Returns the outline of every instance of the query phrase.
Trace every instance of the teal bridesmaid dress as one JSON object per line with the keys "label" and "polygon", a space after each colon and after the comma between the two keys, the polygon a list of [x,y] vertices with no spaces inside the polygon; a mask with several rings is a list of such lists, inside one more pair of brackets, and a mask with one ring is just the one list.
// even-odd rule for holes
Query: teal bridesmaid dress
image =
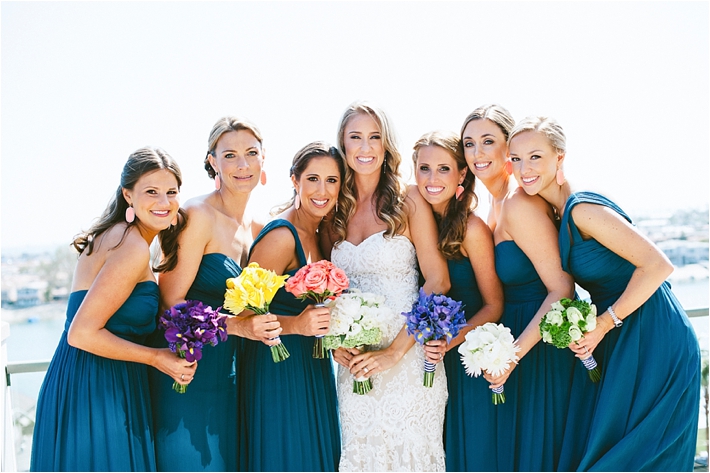
{"label": "teal bridesmaid dress", "polygon": [[[157,467],[159,471],[235,471],[237,465],[235,445],[237,441],[236,391],[234,369],[236,337],[230,336],[226,342],[220,342],[216,347],[206,346],[203,350],[203,357],[198,363],[194,379],[188,386],[186,393],[180,394],[172,390],[173,380],[163,373],[155,369],[149,369],[154,422]],[[197,300],[216,309],[223,305],[227,279],[238,276],[241,272],[239,265],[230,257],[220,253],[211,253],[203,255],[196,277],[186,296],[186,300]],[[153,346],[167,347],[163,331],[159,329],[153,334]]]}
{"label": "teal bridesmaid dress", "polygon": [[[562,350],[540,341],[523,357],[505,384],[506,402],[499,411],[499,429],[510,429],[512,438],[498,444],[499,471],[557,471],[561,453],[565,422],[571,391],[570,387],[576,360],[570,350]],[[530,260],[514,241],[503,241],[495,246],[496,271],[503,284],[505,301],[504,312],[500,322],[510,328],[514,337],[519,337],[541,306],[548,292]]]}
{"label": "teal bridesmaid dress", "polygon": [[[239,466],[241,471],[335,471],[338,467],[341,447],[334,373],[331,359],[313,359],[312,352],[315,338],[297,335],[281,335],[281,340],[289,352],[291,357],[274,364],[269,347],[261,342],[243,339],[238,353],[239,425],[240,429],[239,450]],[[282,287],[276,294],[270,306],[271,313],[296,316],[311,302],[297,299]],[[297,257],[301,266],[308,264],[295,227],[289,221],[278,219],[268,223],[253,243],[252,250],[269,231],[286,226],[295,237]],[[297,270],[288,272],[292,277]]]}
{"label": "teal bridesmaid dress", "polygon": [[[597,389],[580,390],[570,404],[560,469],[586,471],[692,471],[697,438],[700,388],[700,354],[696,335],[682,307],[672,292],[668,282],[664,282],[644,304],[624,319],[623,325],[608,332],[593,353],[603,373]],[[615,302],[627,286],[636,267],[593,239],[583,240],[570,213],[576,204],[587,203],[608,207],[630,222],[630,218],[610,200],[598,194],[584,192],[570,195],[565,207],[559,239],[563,268],[572,274],[576,282],[589,293],[600,314]],[[584,368],[575,371],[574,385],[590,386]]]}
{"label": "teal bridesmaid dress", "polygon": [[[444,358],[444,364],[447,377],[449,394],[444,423],[444,443],[446,455],[446,471],[498,471],[498,460],[495,454],[498,443],[498,418],[499,406],[492,405],[489,384],[482,376],[475,378],[466,374],[457,347],[447,352]],[[451,288],[447,295],[455,300],[463,302],[466,318],[469,319],[479,311],[483,305],[483,300],[479,290],[473,269],[468,258],[447,261],[451,283]]]}
{"label": "teal bridesmaid dress", "polygon": [[[37,404],[30,471],[155,471],[156,467],[151,426],[152,420],[148,382],[147,365],[110,359],[95,355],[69,345],[66,337],[71,323],[88,291],[75,291],[69,297],[65,327],[39,393]],[[151,280],[136,285],[130,296],[106,324],[105,328],[118,337],[143,345],[155,328],[155,315],[158,311],[159,293],[157,284]]]}

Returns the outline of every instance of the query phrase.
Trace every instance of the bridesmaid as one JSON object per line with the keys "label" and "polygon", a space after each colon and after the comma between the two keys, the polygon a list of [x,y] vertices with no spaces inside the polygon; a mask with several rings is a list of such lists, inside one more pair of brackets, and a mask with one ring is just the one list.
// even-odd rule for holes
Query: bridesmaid
{"label": "bridesmaid", "polygon": [[[151,429],[152,416],[149,398],[147,365],[153,366],[168,383],[190,384],[196,367],[168,350],[145,347],[148,335],[155,329],[155,315],[158,309],[159,295],[153,272],[171,270],[177,263],[176,238],[184,225],[184,217],[178,220],[179,206],[178,195],[182,180],[178,165],[164,150],[142,147],[132,154],[123,168],[120,186],[99,220],[86,232],[74,237],[73,246],[80,252],[69,297],[65,328],[39,394],[30,470],[35,471],[155,471],[156,466]],[[153,270],[150,265],[150,245],[158,235],[166,258]]]}
{"label": "bridesmaid", "polygon": [[[566,150],[566,140],[561,126],[552,118],[528,117],[510,132],[510,153],[516,178],[527,194],[538,194],[553,206],[562,218],[559,242],[562,265],[589,294],[599,311],[596,328],[571,348],[579,359],[593,352],[603,372],[597,389],[584,391],[571,402],[565,435],[564,454],[560,466],[561,470],[670,471],[692,471],[697,437],[700,387],[700,359],[698,343],[687,316],[665,280],[674,269],[664,254],[634,227],[628,215],[606,197],[590,192],[574,192],[562,173]],[[579,369],[573,383],[588,384],[584,370]]]}
{"label": "bridesmaid", "polygon": [[448,383],[449,398],[446,409],[444,436],[447,471],[495,471],[497,467],[496,456],[489,453],[497,448],[494,433],[498,430],[497,407],[491,403],[491,392],[484,378],[472,378],[466,374],[456,347],[464,340],[467,332],[487,322],[498,322],[503,310],[503,289],[495,271],[493,239],[491,231],[483,220],[473,213],[478,201],[474,193],[475,177],[468,169],[459,138],[455,133],[435,131],[424,135],[415,143],[413,156],[417,186],[420,194],[431,204],[439,230],[438,249],[447,260],[451,286],[448,296],[464,303],[469,325],[446,347],[447,353],[443,359]]}
{"label": "bridesmaid", "polygon": [[466,119],[462,128],[462,141],[467,162],[471,170],[491,193],[491,209],[488,221],[494,235],[496,272],[503,283],[505,302],[501,323],[510,328],[521,348],[519,366],[513,365],[500,377],[485,375],[492,388],[505,384],[507,403],[498,406],[498,471],[557,471],[570,393],[570,385],[575,361],[562,350],[540,342],[539,321],[556,300],[573,296],[573,280],[562,270],[557,244],[556,217],[551,208],[543,199],[527,195],[510,177],[506,140],[515,122],[509,112],[499,105],[486,105],[475,110]]}
{"label": "bridesmaid", "polygon": [[[252,220],[246,209],[251,192],[260,181],[265,182],[263,167],[264,156],[261,134],[255,125],[245,119],[226,116],[217,121],[211,130],[204,165],[208,175],[215,180],[216,191],[189,200],[185,206],[190,223],[179,238],[179,262],[172,271],[167,272],[160,277],[160,290],[163,309],[187,300],[198,300],[215,309],[223,305],[227,279],[238,276],[246,260],[248,248],[262,226]],[[236,449],[237,403],[234,373],[235,336],[226,341],[204,349],[195,380],[184,395],[173,391],[171,381],[152,370],[151,379],[157,466],[159,471],[234,471],[237,465]],[[241,319],[229,317],[228,333],[265,341],[269,330],[279,329],[276,317]],[[155,331],[154,346],[167,346],[162,331]]]}
{"label": "bridesmaid", "polygon": [[[240,420],[239,466],[241,471],[336,471],[340,455],[340,439],[334,374],[331,359],[313,359],[314,335],[325,335],[329,328],[330,315],[328,308],[316,308],[307,301],[301,301],[281,287],[269,307],[283,328],[280,339],[291,355],[286,360],[276,363],[272,359],[270,351],[260,343],[245,340],[238,361],[239,414]],[[344,168],[338,149],[323,142],[313,142],[298,151],[293,160],[290,175],[296,194],[276,218],[268,223],[255,240],[250,251],[249,260],[277,273],[293,275],[304,265],[324,259],[319,248],[319,226],[323,218],[337,205]]]}

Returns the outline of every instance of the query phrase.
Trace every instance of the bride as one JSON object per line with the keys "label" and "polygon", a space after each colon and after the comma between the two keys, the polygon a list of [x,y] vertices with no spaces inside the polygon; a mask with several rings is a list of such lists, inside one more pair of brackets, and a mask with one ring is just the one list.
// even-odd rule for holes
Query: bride
{"label": "bride", "polygon": [[[443,365],[438,365],[434,387],[423,387],[423,366],[425,357],[435,364],[442,359],[445,348],[441,341],[431,342],[426,346],[414,345],[414,338],[407,335],[401,313],[409,311],[418,296],[418,263],[425,281],[424,289],[427,293],[448,291],[450,285],[446,263],[437,250],[436,224],[430,208],[415,188],[407,190],[398,173],[401,160],[388,119],[381,110],[365,102],[355,102],[348,107],[341,120],[338,133],[338,143],[347,163],[340,205],[321,243],[326,255],[330,252],[332,262],[344,270],[350,279],[350,287],[382,295],[393,312],[392,320],[385,320],[381,344],[363,353],[355,349],[338,349],[333,354],[334,360],[341,365],[338,375],[337,388],[342,434],[342,450],[339,471],[444,471],[445,463],[442,436],[445,407],[448,395]],[[353,377],[371,378],[373,389],[365,395],[353,393]]]}

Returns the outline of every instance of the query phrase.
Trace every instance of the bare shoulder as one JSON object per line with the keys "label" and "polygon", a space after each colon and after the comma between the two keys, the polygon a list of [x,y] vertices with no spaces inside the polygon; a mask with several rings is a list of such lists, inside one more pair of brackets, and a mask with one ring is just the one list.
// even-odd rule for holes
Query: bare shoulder
{"label": "bare shoulder", "polygon": [[188,213],[188,225],[193,221],[202,224],[206,224],[214,222],[216,209],[208,202],[209,195],[205,195],[199,196],[190,199],[183,205],[183,209]]}
{"label": "bare shoulder", "polygon": [[540,213],[544,213],[552,216],[552,210],[550,205],[541,197],[537,195],[528,195],[522,188],[516,188],[505,201],[504,204],[505,213],[511,215],[522,216],[530,213],[528,212]]}
{"label": "bare shoulder", "polygon": [[411,184],[407,186],[405,194],[405,202],[410,205],[414,205],[415,207],[418,205],[428,205],[428,202],[424,198],[419,191],[418,186]]}
{"label": "bare shoulder", "polygon": [[294,237],[290,230],[286,227],[279,227],[269,231],[263,236],[261,240],[256,244],[255,249],[260,246],[263,248],[268,248],[269,253],[278,254],[291,254],[295,251],[296,245]]}
{"label": "bare shoulder", "polygon": [[143,275],[149,267],[150,261],[150,246],[141,235],[138,229],[134,226],[130,227],[123,235],[126,228],[126,224],[120,223],[108,230],[104,236],[101,247],[104,252],[104,265],[119,265],[124,268],[130,273],[135,275],[136,279],[141,279]]}
{"label": "bare shoulder", "polygon": [[469,240],[492,239],[492,233],[490,229],[483,219],[473,213],[471,213],[468,218],[466,229],[465,239]]}

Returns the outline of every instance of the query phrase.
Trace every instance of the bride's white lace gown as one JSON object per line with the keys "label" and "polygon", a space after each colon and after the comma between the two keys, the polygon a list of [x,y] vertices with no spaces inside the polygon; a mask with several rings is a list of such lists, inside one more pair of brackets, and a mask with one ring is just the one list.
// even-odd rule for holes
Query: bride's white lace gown
{"label": "bride's white lace gown", "polygon": [[[445,471],[445,460],[442,437],[446,402],[448,396],[446,376],[442,364],[438,363],[434,386],[430,388],[423,387],[424,350],[416,343],[394,367],[371,377],[373,388],[367,395],[353,394],[353,378],[348,370],[339,365],[337,387],[342,437],[342,450],[339,471]],[[350,281],[350,287],[385,296],[387,305],[393,309],[391,320],[384,321],[383,340],[377,348],[389,346],[404,325],[405,318],[400,313],[410,311],[418,296],[418,276],[414,246],[406,236],[384,237],[384,231],[370,236],[357,246],[345,241],[332,250],[331,261],[345,271]]]}

